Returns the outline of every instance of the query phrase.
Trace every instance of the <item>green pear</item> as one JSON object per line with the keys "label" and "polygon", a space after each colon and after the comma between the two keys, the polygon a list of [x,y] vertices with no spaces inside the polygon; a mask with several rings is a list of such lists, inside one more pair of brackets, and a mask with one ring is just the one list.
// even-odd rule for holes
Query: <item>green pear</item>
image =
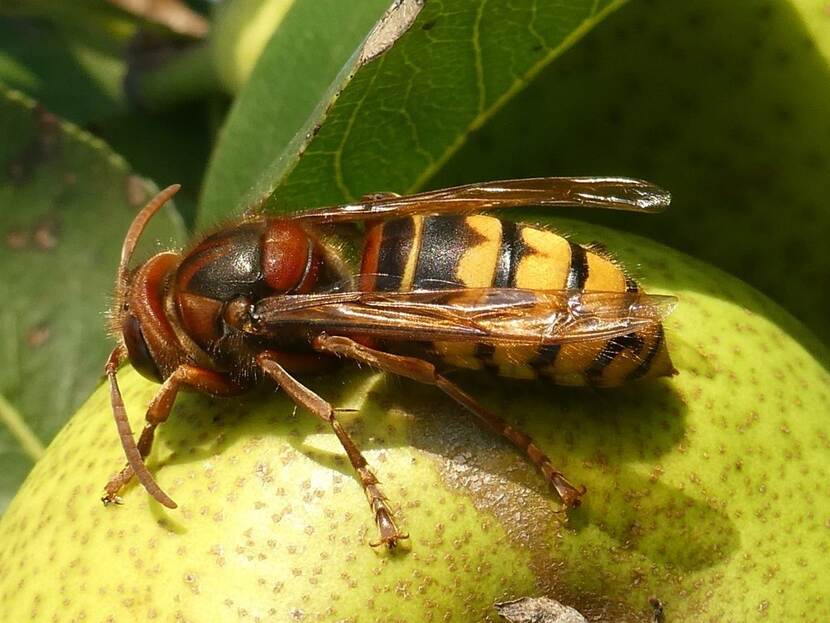
{"label": "green pear", "polygon": [[[433,388],[351,367],[307,383],[341,409],[338,415],[364,451],[410,539],[394,552],[370,547],[376,532],[363,494],[330,428],[266,386],[240,398],[217,400],[191,394],[179,397],[170,420],[161,427],[148,466],[180,507],[166,510],[137,485],[125,490],[122,505],[105,507],[99,501],[104,483],[124,463],[105,388],[100,388],[51,444],[0,522],[0,621],[384,621],[497,621],[495,602],[544,595],[576,609],[591,621],[649,621],[661,603],[667,621],[825,621],[830,619],[830,391],[826,351],[784,311],[741,282],[684,255],[639,238],[591,226],[559,222],[580,241],[602,240],[652,293],[675,293],[680,303],[665,325],[678,376],[615,390],[568,388],[474,375],[453,377],[484,403],[530,434],[572,481],[588,486],[582,507],[565,512],[531,465]],[[158,387],[125,366],[119,376],[134,431],[141,426],[143,411]]]}

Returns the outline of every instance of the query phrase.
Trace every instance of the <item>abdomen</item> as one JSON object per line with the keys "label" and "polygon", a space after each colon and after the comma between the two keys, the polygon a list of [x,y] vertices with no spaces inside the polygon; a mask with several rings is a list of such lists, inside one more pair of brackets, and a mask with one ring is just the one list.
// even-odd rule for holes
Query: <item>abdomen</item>
{"label": "abdomen", "polygon": [[[542,290],[579,289],[586,291],[635,292],[638,287],[607,254],[572,242],[553,232],[481,215],[468,216],[418,216],[375,223],[367,232],[363,256],[361,289],[381,291],[437,290],[462,287],[477,288],[488,287]],[[522,346],[508,347],[456,342],[435,342],[425,346],[431,357],[454,367],[489,370],[503,376],[519,378],[546,378],[563,385],[615,386],[634,379],[671,375],[673,371],[661,325],[652,329],[615,338],[540,347]]]}

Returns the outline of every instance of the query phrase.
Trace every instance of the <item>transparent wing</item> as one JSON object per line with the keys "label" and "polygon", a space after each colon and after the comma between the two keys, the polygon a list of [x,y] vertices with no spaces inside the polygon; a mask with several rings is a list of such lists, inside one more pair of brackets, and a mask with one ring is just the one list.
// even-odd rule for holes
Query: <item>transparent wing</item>
{"label": "transparent wing", "polygon": [[309,210],[292,215],[294,219],[326,223],[396,217],[419,214],[468,213],[523,206],[578,206],[654,213],[664,210],[670,203],[670,193],[647,182],[628,178],[610,177],[545,177],[471,184],[405,196],[386,194],[371,196],[358,203]]}
{"label": "transparent wing", "polygon": [[539,291],[518,289],[484,288],[405,292],[342,292],[320,294],[267,297],[254,305],[246,331],[258,335],[283,334],[288,330],[366,335],[390,340],[427,341],[472,341],[491,344],[522,345],[560,344],[620,336],[656,325],[671,312],[676,303],[675,297],[632,292],[585,292],[578,290]]}

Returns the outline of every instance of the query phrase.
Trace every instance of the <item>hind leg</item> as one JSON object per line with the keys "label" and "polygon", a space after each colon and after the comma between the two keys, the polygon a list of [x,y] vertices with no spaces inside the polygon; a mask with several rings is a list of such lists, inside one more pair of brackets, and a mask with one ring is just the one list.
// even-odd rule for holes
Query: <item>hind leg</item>
{"label": "hind leg", "polygon": [[579,488],[570,483],[564,475],[554,467],[551,461],[533,441],[530,437],[481,405],[459,387],[438,373],[431,363],[415,358],[391,354],[366,347],[346,337],[321,335],[314,340],[314,347],[319,351],[349,358],[397,375],[412,379],[426,384],[435,385],[474,415],[478,421],[497,433],[503,436],[526,455],[529,459],[542,473],[568,508],[578,506],[586,490],[584,486]]}

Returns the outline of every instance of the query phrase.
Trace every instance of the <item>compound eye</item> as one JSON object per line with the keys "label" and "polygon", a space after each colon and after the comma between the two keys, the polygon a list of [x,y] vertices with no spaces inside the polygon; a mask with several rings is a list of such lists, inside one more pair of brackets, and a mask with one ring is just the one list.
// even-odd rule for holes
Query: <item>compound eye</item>
{"label": "compound eye", "polygon": [[132,366],[144,377],[157,382],[162,381],[158,368],[148,347],[143,335],[140,324],[136,318],[131,314],[126,314],[122,327],[122,333]]}

